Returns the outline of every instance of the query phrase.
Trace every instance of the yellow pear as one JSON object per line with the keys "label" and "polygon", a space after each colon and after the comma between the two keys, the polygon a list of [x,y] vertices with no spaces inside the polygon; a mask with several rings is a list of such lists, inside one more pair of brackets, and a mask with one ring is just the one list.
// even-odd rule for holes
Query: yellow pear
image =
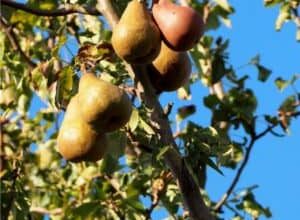
{"label": "yellow pear", "polygon": [[99,132],[110,132],[118,129],[126,124],[130,118],[132,109],[131,102],[127,94],[123,90],[116,86],[110,83],[98,78],[93,74],[89,73],[85,73],[81,78],[79,84],[79,88],[78,97],[79,105],[83,119],[90,124],[93,128]]}
{"label": "yellow pear", "polygon": [[172,91],[176,90],[185,84],[188,80],[190,75],[191,69],[191,64],[187,52],[178,52],[171,49],[164,43],[162,42],[160,53],[150,66],[149,69],[149,76],[151,81],[153,85],[157,91]]}
{"label": "yellow pear", "polygon": [[72,161],[75,162],[85,161],[88,162],[95,162],[103,158],[103,157],[107,151],[108,145],[107,138],[106,134],[98,134],[96,138],[95,142],[92,146],[88,152],[81,157],[74,160]]}
{"label": "yellow pear", "polygon": [[106,140],[102,141],[104,135],[99,135],[96,131],[91,128],[91,126],[82,119],[81,114],[79,110],[78,99],[78,94],[72,98],[67,108],[64,119],[60,128],[57,140],[58,145],[58,149],[60,153],[65,159],[76,162],[83,161],[94,161],[99,158],[101,159],[106,149]]}
{"label": "yellow pear", "polygon": [[121,58],[125,60],[130,63],[151,63],[158,54],[160,47],[160,32],[159,30],[153,21],[143,1],[136,0],[132,0],[127,6],[120,19],[119,23],[114,28],[111,41],[112,41],[112,45],[117,55]]}

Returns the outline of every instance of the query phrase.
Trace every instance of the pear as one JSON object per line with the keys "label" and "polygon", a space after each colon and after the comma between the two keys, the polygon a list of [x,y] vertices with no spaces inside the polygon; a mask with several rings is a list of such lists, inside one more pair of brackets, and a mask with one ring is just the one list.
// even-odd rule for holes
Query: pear
{"label": "pear", "polygon": [[132,0],[127,6],[120,19],[118,24],[114,28],[111,41],[114,49],[117,55],[121,58],[130,63],[140,64],[145,63],[151,63],[158,54],[160,49],[160,32],[159,30],[153,21],[145,5],[142,1],[136,0]]}
{"label": "pear", "polygon": [[94,162],[101,159],[105,153],[107,149],[107,142],[105,134],[100,134],[91,128],[91,126],[82,119],[81,114],[79,110],[78,95],[75,95],[71,100],[67,108],[63,122],[58,135],[57,141],[58,145],[58,149],[60,153],[64,158],[73,162],[88,161]]}
{"label": "pear", "polygon": [[98,134],[96,138],[95,142],[87,153],[73,160],[73,162],[78,162],[82,161],[91,162],[96,162],[104,157],[105,153],[107,152],[108,144],[107,138],[106,134]]}
{"label": "pear", "polygon": [[154,87],[158,92],[163,91],[172,91],[176,90],[188,82],[191,70],[191,65],[190,60],[186,52],[178,52],[171,49],[164,43],[162,42],[160,53],[149,68],[149,77]]}
{"label": "pear", "polygon": [[126,93],[118,87],[110,83],[105,81],[98,78],[93,74],[89,73],[85,73],[81,78],[79,84],[78,101],[79,101],[81,113],[84,120],[90,124],[93,128],[99,132],[110,132],[118,129],[125,125],[128,121],[131,115],[132,108],[130,99]]}
{"label": "pear", "polygon": [[185,6],[180,6],[173,3],[169,0],[159,0],[158,3],[155,3],[152,8],[153,17],[161,32],[163,36],[163,40],[167,43],[168,46],[175,50],[180,51],[185,51],[190,49],[196,44],[203,33],[204,28],[204,24],[202,18],[193,8]]}

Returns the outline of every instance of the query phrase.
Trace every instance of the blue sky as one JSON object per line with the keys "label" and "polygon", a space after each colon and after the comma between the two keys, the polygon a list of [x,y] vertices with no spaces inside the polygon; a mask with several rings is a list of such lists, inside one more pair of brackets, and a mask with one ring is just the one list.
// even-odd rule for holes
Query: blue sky
{"label": "blue sky", "polygon": [[[261,54],[261,63],[268,67],[273,71],[271,76],[267,83],[257,82],[257,71],[252,67],[246,67],[237,72],[243,74],[248,73],[250,76],[247,86],[253,89],[258,96],[259,105],[257,111],[257,115],[268,114],[276,114],[278,106],[285,97],[292,94],[293,90],[289,88],[282,93],[278,91],[273,82],[279,75],[286,79],[291,78],[292,74],[300,73],[300,43],[296,42],[295,38],[296,26],[292,23],[287,23],[280,32],[276,32],[274,28],[276,19],[278,12],[278,8],[264,8],[262,0],[244,0],[242,1],[236,0],[229,1],[234,7],[236,11],[231,17],[233,27],[230,29],[223,27],[215,31],[209,33],[215,36],[222,36],[230,39],[229,54],[229,58],[230,62],[234,67],[238,67],[246,63],[257,54]],[[299,161],[300,149],[299,139],[300,133],[300,125],[299,120],[294,122],[289,136],[284,138],[278,138],[268,135],[256,144],[248,165],[237,187],[239,189],[256,184],[260,187],[254,191],[257,199],[261,203],[270,207],[273,214],[272,219],[278,220],[287,219],[298,219],[299,199],[300,193],[300,179],[299,175],[300,159]],[[209,169],[207,187],[208,192],[212,199],[218,200],[231,182],[234,172],[227,170],[224,171],[224,177],[213,171]],[[197,108],[197,114],[189,118],[190,119],[198,122],[204,126],[208,126],[210,122],[209,111],[202,105],[202,98],[208,94],[208,90],[199,83],[192,87],[193,103],[198,99]],[[162,104],[177,100],[174,93],[169,93],[160,97]],[[166,212],[160,211],[154,214],[152,219],[161,219],[167,216]],[[33,112],[38,108],[39,104],[35,102],[32,107]],[[180,103],[175,103],[176,106],[183,103],[189,105],[190,101],[180,101]],[[239,135],[240,131],[232,131],[232,135]],[[262,123],[259,127],[263,130],[265,125]],[[175,117],[174,112],[170,117]],[[300,91],[299,82],[297,86]],[[76,54],[76,48],[73,53]]]}

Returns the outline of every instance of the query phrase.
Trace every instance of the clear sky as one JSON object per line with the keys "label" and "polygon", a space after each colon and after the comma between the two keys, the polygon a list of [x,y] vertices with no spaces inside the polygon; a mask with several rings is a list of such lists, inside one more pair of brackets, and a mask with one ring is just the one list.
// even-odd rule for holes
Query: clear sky
{"label": "clear sky", "polygon": [[[258,96],[259,105],[257,111],[257,115],[268,114],[276,114],[278,106],[285,97],[292,94],[293,90],[289,88],[282,93],[277,90],[275,86],[274,81],[279,75],[288,80],[294,73],[300,73],[300,43],[296,42],[295,38],[296,26],[292,23],[287,23],[283,28],[281,32],[276,32],[274,28],[276,19],[278,12],[278,8],[264,8],[262,0],[230,0],[236,11],[231,17],[233,27],[230,29],[223,27],[215,31],[209,33],[215,36],[222,36],[230,39],[229,54],[229,58],[230,62],[234,67],[238,67],[246,63],[257,54],[261,54],[261,63],[273,71],[271,76],[267,83],[257,82],[257,71],[252,67],[246,67],[237,72],[240,74],[249,74],[251,79],[248,82],[247,86],[253,89]],[[269,206],[273,214],[271,219],[280,220],[293,220],[299,218],[300,176],[300,162],[299,158],[300,152],[300,125],[299,120],[294,122],[291,128],[291,135],[284,138],[278,138],[268,135],[256,144],[247,167],[237,187],[239,189],[256,184],[260,187],[254,191],[257,199],[264,205]],[[220,175],[214,171],[209,170],[208,176],[207,189],[211,198],[216,200],[220,198],[231,182],[234,173],[228,170],[224,172],[225,176]],[[193,100],[200,100],[197,104],[197,114],[189,118],[198,122],[204,126],[209,126],[209,111],[202,105],[202,98],[207,95],[208,90],[199,83],[192,87],[193,96]],[[176,100],[174,92],[162,96],[161,100],[163,104]],[[168,215],[164,212],[156,212],[152,219],[162,219]],[[39,104],[34,102],[32,110],[36,111]],[[181,101],[174,106],[181,104],[189,104],[189,101]],[[240,135],[239,131],[232,131],[232,135]],[[263,130],[265,125],[263,122],[259,127]],[[299,82],[296,87],[300,90]],[[74,52],[76,55],[76,49],[72,48]],[[170,117],[175,117],[174,113]]]}

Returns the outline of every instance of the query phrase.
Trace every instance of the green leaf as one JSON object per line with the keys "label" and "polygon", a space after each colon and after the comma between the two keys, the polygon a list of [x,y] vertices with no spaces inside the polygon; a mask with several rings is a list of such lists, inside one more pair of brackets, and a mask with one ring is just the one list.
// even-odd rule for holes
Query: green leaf
{"label": "green leaf", "polygon": [[178,122],[179,120],[179,122],[183,120],[196,112],[196,106],[194,105],[188,105],[178,108],[176,118]]}
{"label": "green leaf", "polygon": [[297,100],[295,96],[294,95],[290,95],[292,96],[289,96],[284,100],[282,104],[281,104],[279,109],[282,111],[287,112],[294,112],[296,108],[296,105],[295,104]]}
{"label": "green leaf", "polygon": [[39,17],[35,15],[19,10],[16,10],[12,15],[10,18],[10,23],[14,24],[18,23],[22,23],[28,25],[35,26],[39,26],[40,21],[41,21]]}
{"label": "green leaf", "polygon": [[[59,60],[59,51],[63,45],[67,42],[67,36],[68,35],[64,34],[60,36],[59,35],[58,41],[54,48],[52,49],[51,53],[52,57],[58,58]],[[62,30],[58,30],[58,32],[60,31]],[[63,28],[63,27],[64,26],[60,27]]]}
{"label": "green leaf", "polygon": [[227,0],[214,0],[217,4],[221,6],[223,9],[229,13],[232,13],[233,11],[233,9],[229,4]]}
{"label": "green leaf", "polygon": [[262,215],[267,216],[265,217],[269,218],[273,215],[272,214],[269,208],[265,208],[255,200],[255,198],[252,192],[250,192],[244,197],[242,202],[236,206],[238,209],[243,210],[255,218],[259,218]]}
{"label": "green leaf", "polygon": [[272,72],[272,71],[263,66],[259,64],[256,65],[256,66],[258,70],[259,75],[258,76],[258,80],[264,82],[267,80]]}
{"label": "green leaf", "polygon": [[232,27],[232,23],[230,19],[226,17],[227,18],[223,17],[220,17],[221,22],[227,27],[230,28]]}
{"label": "green leaf", "polygon": [[287,86],[292,85],[300,78],[300,76],[296,74],[295,75],[294,74],[290,80],[284,80],[283,78],[279,77],[275,79],[275,84],[280,91],[282,92]]}
{"label": "green leaf", "polygon": [[0,66],[1,68],[4,64],[3,57],[4,57],[5,45],[5,35],[1,30],[0,35]]}
{"label": "green leaf", "polygon": [[56,96],[56,103],[62,104],[64,106],[70,99],[74,94],[73,89],[74,84],[73,83],[73,79],[74,71],[72,66],[65,66],[59,73],[59,80],[57,85]]}
{"label": "green leaf", "polygon": [[29,94],[21,94],[21,95],[18,100],[18,105],[17,110],[20,115],[26,115],[27,112],[29,108],[30,104],[30,96],[27,95]]}
{"label": "green leaf", "polygon": [[280,77],[279,77],[275,79],[275,84],[280,91],[282,92],[290,83],[288,80],[285,80]]}
{"label": "green leaf", "polygon": [[218,16],[219,14],[217,10],[214,10],[218,7],[214,7],[208,15],[207,20],[205,26],[207,30],[213,30],[217,29],[220,25],[219,16]]}
{"label": "green leaf", "polygon": [[215,163],[212,159],[208,158],[205,159],[206,164],[216,171],[223,176],[225,175],[223,173],[220,169]]}
{"label": "green leaf", "polygon": [[203,101],[205,106],[211,109],[214,109],[219,103],[220,105],[220,101],[216,95],[209,95],[205,97],[204,97]]}
{"label": "green leaf", "polygon": [[265,115],[264,117],[267,122],[271,124],[276,125],[278,124],[278,118],[275,116]]}
{"label": "green leaf", "polygon": [[242,217],[238,216],[234,216],[231,220],[244,220]]}
{"label": "green leaf", "polygon": [[264,6],[269,7],[275,6],[277,4],[284,2],[284,0],[264,0]]}
{"label": "green leaf", "polygon": [[281,6],[279,14],[276,21],[275,26],[276,31],[279,31],[282,27],[282,26],[286,21],[290,19],[291,15],[290,14],[290,7],[289,3],[285,3]]}
{"label": "green leaf", "polygon": [[140,117],[140,121],[139,125],[146,133],[150,135],[154,135],[155,133],[153,129],[152,129],[150,125],[149,125],[141,118]]}
{"label": "green leaf", "polygon": [[191,99],[191,95],[190,86],[188,85],[183,86],[185,87],[180,87],[177,91],[177,95],[179,99],[184,100],[189,100]]}
{"label": "green leaf", "polygon": [[101,209],[101,204],[98,202],[92,201],[94,202],[87,202],[80,205],[72,210],[72,214],[75,216],[79,216],[83,219],[85,219],[94,216],[92,215],[100,209]]}
{"label": "green leaf", "polygon": [[165,146],[159,150],[159,152],[156,157],[158,159],[156,160],[161,160],[165,153],[173,147],[170,146]]}
{"label": "green leaf", "polygon": [[138,125],[139,121],[139,114],[137,109],[135,108],[133,108],[132,113],[130,119],[128,123],[130,129],[133,133],[135,131]]}
{"label": "green leaf", "polygon": [[146,211],[145,210],[145,209],[143,205],[140,201],[135,198],[128,198],[123,201],[128,204],[137,211],[142,212]]}
{"label": "green leaf", "polygon": [[216,54],[212,62],[212,76],[210,80],[209,81],[209,85],[211,85],[216,83],[221,80],[221,79],[227,72],[225,65],[225,61],[223,56],[219,54]]}
{"label": "green leaf", "polygon": [[114,158],[112,155],[107,153],[104,157],[101,162],[100,171],[101,173],[105,173],[109,175],[110,175],[119,170],[122,167],[119,164],[118,159]]}
{"label": "green leaf", "polygon": [[124,150],[127,142],[127,137],[124,131],[117,131],[115,132],[114,132],[107,134],[108,146],[107,154],[109,154],[116,159],[117,159],[123,155],[124,154]]}

